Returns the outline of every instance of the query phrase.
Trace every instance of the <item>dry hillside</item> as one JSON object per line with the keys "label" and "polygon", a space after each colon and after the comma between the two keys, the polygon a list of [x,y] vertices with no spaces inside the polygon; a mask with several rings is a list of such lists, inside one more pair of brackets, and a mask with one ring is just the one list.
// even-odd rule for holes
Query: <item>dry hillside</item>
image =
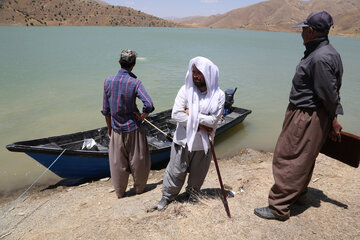
{"label": "dry hillside", "polygon": [[197,26],[215,28],[247,29],[252,30],[279,31],[283,31],[288,32],[297,30],[291,28],[291,26],[305,19],[310,12],[318,10],[326,10],[334,17],[335,26],[331,33],[337,35],[360,36],[360,0],[312,0],[308,1],[296,0],[269,0],[246,7],[233,10],[224,14],[213,15],[208,17],[190,17],[182,19],[178,19],[177,21]]}
{"label": "dry hillside", "polygon": [[183,26],[183,24],[168,21],[130,8],[110,5],[100,1],[90,0],[0,0],[0,25],[23,25],[30,26],[47,25],[51,26],[68,25],[85,26],[89,25],[94,26],[136,26],[159,27],[176,27]]}
{"label": "dry hillside", "polygon": [[355,9],[355,10],[341,14],[337,15],[334,17],[334,21],[336,25],[334,31],[339,34],[353,36],[360,37],[360,9]]}

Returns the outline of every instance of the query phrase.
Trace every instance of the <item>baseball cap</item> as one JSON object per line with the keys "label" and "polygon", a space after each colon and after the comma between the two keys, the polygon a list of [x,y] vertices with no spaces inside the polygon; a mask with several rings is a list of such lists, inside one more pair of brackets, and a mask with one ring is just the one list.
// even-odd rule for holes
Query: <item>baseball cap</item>
{"label": "baseball cap", "polygon": [[293,28],[302,27],[312,27],[315,31],[320,32],[328,32],[330,28],[333,24],[333,20],[330,14],[325,11],[315,11],[317,12],[312,12],[304,21],[293,26]]}
{"label": "baseball cap", "polygon": [[135,51],[127,49],[125,49],[121,51],[120,57],[120,61],[126,63],[133,63],[137,56],[137,53]]}

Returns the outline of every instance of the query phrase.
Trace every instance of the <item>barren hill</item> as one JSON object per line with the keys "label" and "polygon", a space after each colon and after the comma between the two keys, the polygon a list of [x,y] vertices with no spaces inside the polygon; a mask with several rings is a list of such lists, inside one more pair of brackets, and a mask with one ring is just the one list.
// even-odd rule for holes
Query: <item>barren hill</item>
{"label": "barren hill", "polygon": [[118,6],[113,6],[100,1],[90,0],[0,0],[0,25],[24,25],[29,26],[48,25],[52,26],[67,25],[85,26],[89,25],[94,26],[136,26],[159,27],[175,27],[184,26],[184,24],[168,21],[130,8]]}
{"label": "barren hill", "polygon": [[179,22],[190,24],[194,26],[217,28],[246,29],[253,30],[278,31],[292,32],[297,30],[290,27],[305,19],[310,12],[318,10],[326,10],[333,16],[335,25],[331,32],[332,34],[341,35],[360,36],[360,0],[312,0],[308,1],[296,0],[269,0],[246,7],[233,10],[223,14],[214,15],[207,17],[190,17],[176,20]]}

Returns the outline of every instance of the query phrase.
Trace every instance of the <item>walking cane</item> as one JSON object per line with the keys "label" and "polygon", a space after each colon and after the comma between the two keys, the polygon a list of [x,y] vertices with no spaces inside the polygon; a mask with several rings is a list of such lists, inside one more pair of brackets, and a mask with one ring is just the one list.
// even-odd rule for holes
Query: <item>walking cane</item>
{"label": "walking cane", "polygon": [[217,173],[219,180],[223,197],[222,200],[226,211],[229,218],[231,218],[231,216],[227,200],[225,191],[223,186],[222,179],[220,173],[220,172],[217,161],[213,144],[209,136],[209,141],[211,149],[213,155],[214,161],[216,167]]}

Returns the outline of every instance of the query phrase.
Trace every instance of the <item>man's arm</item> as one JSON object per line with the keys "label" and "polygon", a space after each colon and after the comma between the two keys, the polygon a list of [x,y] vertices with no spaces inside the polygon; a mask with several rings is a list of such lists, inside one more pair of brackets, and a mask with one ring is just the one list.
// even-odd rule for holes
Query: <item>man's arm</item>
{"label": "man's arm", "polygon": [[103,107],[101,111],[102,114],[104,115],[105,119],[108,129],[108,134],[109,138],[111,137],[111,133],[112,129],[111,124],[111,116],[110,105],[109,100],[107,94],[107,86],[109,79],[110,78],[107,78],[104,83],[103,103]]}
{"label": "man's arm", "polygon": [[325,108],[329,115],[332,120],[332,124],[331,129],[329,133],[329,137],[334,141],[341,141],[341,133],[342,127],[337,120],[337,114],[343,114],[342,107],[340,103],[339,89],[341,85],[341,74],[342,70],[339,69],[340,73],[336,73],[329,63],[324,59],[320,59],[316,61],[313,69],[314,73],[314,89],[322,104]]}
{"label": "man's arm", "polygon": [[[143,113],[147,114],[146,116],[147,118],[147,115],[154,111],[154,109],[155,109],[152,101],[150,97],[146,91],[142,83],[138,79],[136,91],[137,91],[137,96],[143,103],[144,104],[143,109]],[[145,118],[145,115],[142,115],[143,118]]]}
{"label": "man's arm", "polygon": [[314,79],[314,90],[316,94],[328,113],[330,114],[331,118],[338,114],[343,114],[342,109],[340,102],[339,89],[341,83],[338,82],[339,80],[334,71],[335,71],[325,59],[320,59],[313,61],[315,62],[312,70]]}
{"label": "man's arm", "polygon": [[188,112],[188,108],[186,105],[186,94],[185,85],[181,87],[175,99],[175,100],[172,111],[172,119],[173,119],[181,125],[185,127],[186,127],[187,122],[189,113]]}
{"label": "man's arm", "polygon": [[216,112],[210,115],[199,113],[199,124],[210,128],[215,129],[219,120],[221,117],[223,111],[225,100],[225,95],[222,91],[219,99],[218,106]]}
{"label": "man's arm", "polygon": [[108,131],[108,137],[111,138],[112,127],[111,124],[111,116],[105,116],[105,120],[107,125]]}

